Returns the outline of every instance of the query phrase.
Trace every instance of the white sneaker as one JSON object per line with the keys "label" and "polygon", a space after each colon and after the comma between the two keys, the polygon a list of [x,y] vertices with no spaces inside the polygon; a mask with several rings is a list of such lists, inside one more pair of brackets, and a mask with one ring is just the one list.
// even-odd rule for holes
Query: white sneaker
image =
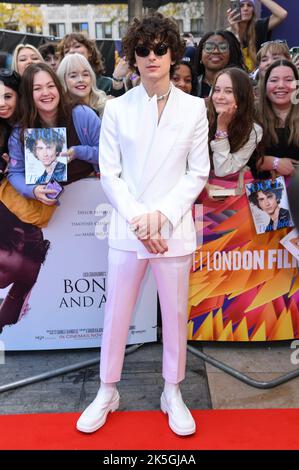
{"label": "white sneaker", "polygon": [[85,410],[81,415],[76,425],[77,429],[82,432],[89,433],[94,432],[104,425],[106,421],[108,413],[117,410],[119,406],[119,400],[120,398],[117,389],[115,389],[111,398],[105,399],[102,394],[97,396],[89,406]]}
{"label": "white sneaker", "polygon": [[189,435],[195,433],[196,429],[195,422],[189,410],[183,401],[180,393],[172,396],[172,397],[168,399],[164,391],[161,396],[161,409],[165,414],[168,413],[168,418],[169,426],[173,432],[177,434],[182,436]]}

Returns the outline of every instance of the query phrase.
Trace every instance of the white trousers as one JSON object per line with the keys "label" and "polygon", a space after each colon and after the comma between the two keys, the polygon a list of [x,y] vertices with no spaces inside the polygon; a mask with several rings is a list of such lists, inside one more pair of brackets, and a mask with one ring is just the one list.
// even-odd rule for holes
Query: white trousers
{"label": "white trousers", "polygon": [[136,252],[118,250],[110,248],[108,256],[108,283],[107,300],[105,309],[104,326],[101,351],[100,372],[100,377],[103,382],[108,383],[118,382],[121,376],[128,333],[132,315],[137,299],[140,286],[149,263],[156,281],[161,306],[163,333],[163,362],[162,373],[165,380],[170,383],[178,383],[184,379],[186,362],[187,328],[187,320],[189,281],[189,275],[192,263],[192,255],[169,258],[162,258],[138,259]]}

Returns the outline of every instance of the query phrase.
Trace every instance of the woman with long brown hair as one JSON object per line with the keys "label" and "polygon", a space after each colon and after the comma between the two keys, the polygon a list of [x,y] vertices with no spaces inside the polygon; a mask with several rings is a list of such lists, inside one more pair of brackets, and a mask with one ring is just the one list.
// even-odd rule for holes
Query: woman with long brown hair
{"label": "woman with long brown hair", "polygon": [[213,87],[208,109],[209,123],[209,140],[215,175],[220,177],[235,173],[245,167],[248,161],[255,150],[262,137],[262,129],[254,120],[254,99],[252,86],[248,75],[243,71],[238,68],[228,68],[218,73]]}
{"label": "woman with long brown hair", "polygon": [[270,171],[275,170],[279,175],[288,176],[294,173],[296,164],[299,160],[299,117],[298,94],[296,90],[299,78],[298,70],[292,62],[283,59],[274,62],[267,70],[262,84],[258,109],[258,117],[264,129],[264,134],[262,143],[264,148],[263,156],[257,163],[257,167],[258,171],[264,170],[264,173],[257,173],[261,177],[270,177]]}
{"label": "woman with long brown hair", "polygon": [[230,27],[229,28],[236,36],[240,42],[243,53],[246,66],[250,72],[254,70],[256,63],[256,55],[262,44],[269,40],[270,32],[284,20],[287,16],[287,11],[272,0],[261,0],[261,3],[271,12],[271,16],[256,20],[255,0],[240,0],[241,20],[235,10],[229,9],[227,13],[227,16]]}
{"label": "woman with long brown hair", "polygon": [[97,166],[98,158],[98,145],[100,129],[100,119],[88,106],[80,105],[71,107],[66,100],[62,86],[57,76],[51,68],[45,62],[28,66],[24,73],[21,84],[21,119],[19,125],[13,131],[9,140],[9,151],[10,161],[8,171],[8,179],[20,195],[37,200],[48,206],[52,206],[58,202],[50,197],[53,190],[48,189],[43,185],[31,185],[25,183],[24,140],[24,130],[30,128],[43,128],[66,127],[67,133],[68,154],[71,160],[68,166],[68,183],[71,183],[92,173]]}

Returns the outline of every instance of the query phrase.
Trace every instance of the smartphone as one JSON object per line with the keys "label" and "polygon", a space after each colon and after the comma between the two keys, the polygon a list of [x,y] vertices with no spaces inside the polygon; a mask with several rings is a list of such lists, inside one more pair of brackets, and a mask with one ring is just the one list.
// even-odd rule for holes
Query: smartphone
{"label": "smartphone", "polygon": [[48,189],[55,190],[56,192],[57,193],[47,194],[47,196],[50,199],[57,199],[60,197],[64,190],[64,188],[52,177],[46,185],[47,190]]}
{"label": "smartphone", "polygon": [[235,10],[234,12],[236,16],[235,20],[237,21],[241,21],[241,8],[240,1],[238,0],[230,0],[230,6],[231,10]]}
{"label": "smartphone", "polygon": [[299,52],[299,46],[295,46],[297,47],[292,47],[290,50],[291,57],[294,58]]}
{"label": "smartphone", "polygon": [[3,157],[2,156],[1,154],[0,156],[0,171],[3,172],[4,172],[4,171],[6,168],[7,164]]}

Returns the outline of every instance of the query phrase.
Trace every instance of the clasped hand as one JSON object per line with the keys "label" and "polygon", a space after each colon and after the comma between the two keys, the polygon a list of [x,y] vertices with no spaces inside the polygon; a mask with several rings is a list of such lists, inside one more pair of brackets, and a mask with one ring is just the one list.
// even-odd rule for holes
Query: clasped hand
{"label": "clasped hand", "polygon": [[165,253],[168,249],[167,243],[162,237],[160,232],[162,227],[167,220],[167,217],[159,211],[153,211],[155,212],[143,214],[139,216],[133,218],[130,225],[132,230],[138,238],[143,244],[150,253],[159,254]]}

